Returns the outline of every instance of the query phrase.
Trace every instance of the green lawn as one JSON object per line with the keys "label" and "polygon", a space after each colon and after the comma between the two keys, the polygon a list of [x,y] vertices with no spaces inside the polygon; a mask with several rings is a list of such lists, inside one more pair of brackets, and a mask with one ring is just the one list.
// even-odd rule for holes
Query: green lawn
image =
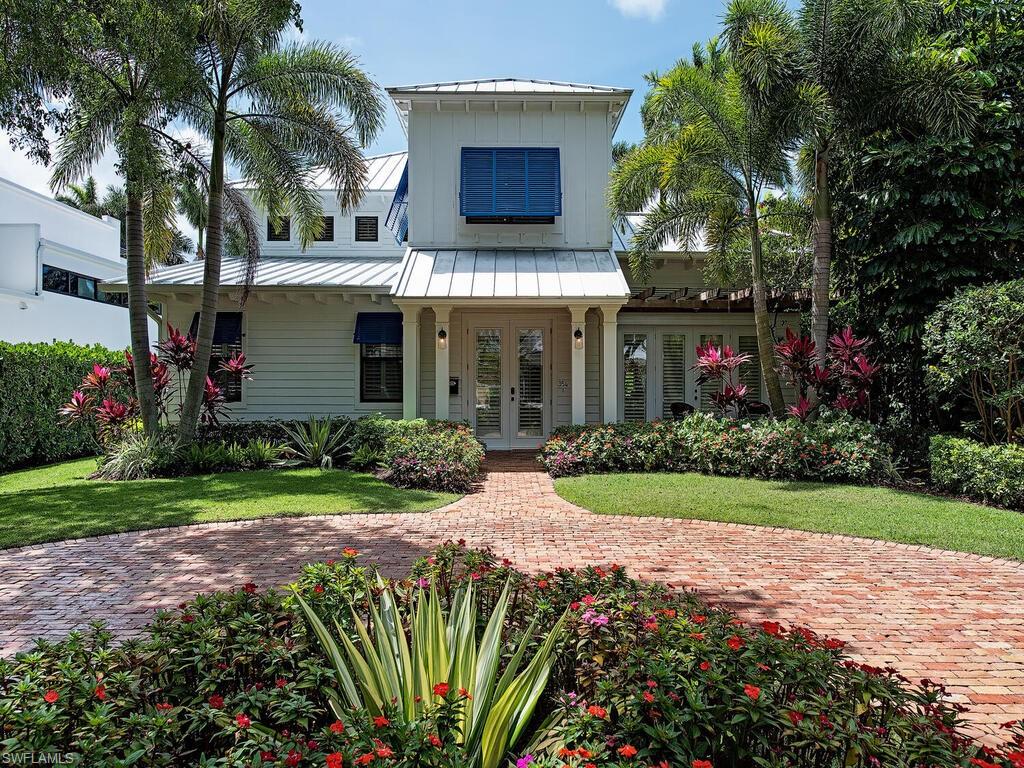
{"label": "green lawn", "polygon": [[952,500],[884,488],[799,482],[782,482],[718,477],[693,474],[610,474],[558,479],[555,483],[556,491],[568,501],[598,513],[641,516],[674,517],[780,527],[858,536],[1024,560],[1024,514]]}
{"label": "green lawn", "polygon": [[369,475],[344,471],[321,471],[313,469],[272,470],[228,473],[205,476],[123,482],[104,482],[83,479],[97,467],[94,459],[85,459],[0,475],[0,548],[102,534],[195,523],[268,517],[366,512],[413,512],[433,509],[457,499],[456,495],[394,488]]}

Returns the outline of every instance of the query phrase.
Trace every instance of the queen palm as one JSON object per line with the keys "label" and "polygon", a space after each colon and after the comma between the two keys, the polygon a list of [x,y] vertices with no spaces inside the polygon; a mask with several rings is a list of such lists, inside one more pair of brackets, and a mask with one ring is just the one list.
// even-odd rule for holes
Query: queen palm
{"label": "queen palm", "polygon": [[651,258],[671,238],[692,246],[703,234],[710,247],[724,251],[733,247],[740,236],[747,240],[759,359],[772,411],[781,415],[784,405],[775,359],[763,271],[759,203],[767,187],[783,187],[790,178],[789,142],[773,111],[751,109],[742,92],[742,84],[726,52],[714,39],[705,49],[695,48],[693,61],[682,61],[665,74],[647,76],[651,87],[641,110],[646,138],[620,160],[611,177],[610,200],[613,212],[620,216],[647,209],[648,213],[636,231],[630,252],[630,268],[643,279],[649,271]]}
{"label": "queen palm", "polygon": [[[195,37],[191,7],[185,1],[109,0],[97,14],[89,16],[86,35],[75,37],[65,92],[71,96],[66,129],[59,138],[50,185],[59,190],[84,177],[109,148],[118,155],[118,171],[125,180],[125,254],[127,262],[128,304],[134,372],[141,418],[147,433],[156,429],[158,420],[149,361],[148,306],[145,290],[146,252],[143,217],[147,202],[164,183],[170,168],[160,132],[153,129],[166,123],[166,108],[172,92],[185,77],[181,62],[188,59]],[[169,244],[168,238],[153,240],[149,252],[159,260],[163,255],[153,251]],[[151,216],[161,217],[161,208],[150,205]],[[96,197],[86,184],[84,198]],[[168,220],[161,218],[161,226],[170,226]]]}
{"label": "queen palm", "polygon": [[934,0],[805,0],[794,16],[780,0],[732,0],[726,15],[725,36],[749,96],[758,102],[772,102],[795,85],[802,97],[792,102],[790,117],[802,133],[812,199],[814,221],[812,311],[812,334],[819,357],[824,357],[827,346],[833,236],[830,166],[833,154],[884,124],[923,125],[937,134],[962,135],[972,126],[977,89],[968,71],[953,55],[930,46],[927,29],[941,6]]}
{"label": "queen palm", "polygon": [[[209,143],[204,274],[195,364],[188,383],[179,426],[179,443],[191,441],[198,418],[213,341],[224,243],[225,200],[233,191],[225,182],[225,162],[229,162],[250,182],[256,203],[267,212],[271,222],[289,214],[304,246],[321,232],[323,222],[320,195],[311,179],[318,169],[332,180],[342,211],[350,210],[360,199],[367,169],[360,149],[374,137],[383,124],[384,109],[379,89],[360,69],[354,57],[345,50],[323,42],[282,44],[282,33],[298,15],[298,5],[290,0],[203,0],[203,24],[195,60],[196,76],[191,93],[179,103],[182,115]],[[259,257],[253,238],[247,254],[250,280]]]}

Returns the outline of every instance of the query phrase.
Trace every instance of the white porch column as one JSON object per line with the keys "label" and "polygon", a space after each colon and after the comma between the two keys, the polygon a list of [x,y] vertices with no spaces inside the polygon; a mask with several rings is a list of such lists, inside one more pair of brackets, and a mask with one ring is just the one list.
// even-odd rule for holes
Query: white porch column
{"label": "white porch column", "polygon": [[401,306],[403,321],[403,419],[413,419],[417,418],[419,389],[419,315],[422,307],[416,306]]}
{"label": "white porch column", "polygon": [[449,334],[450,306],[435,306],[433,310],[435,315],[435,332],[434,336],[435,358],[435,418],[441,420],[447,420],[449,416],[449,347],[451,340]]}
{"label": "white porch column", "polygon": [[608,423],[619,421],[618,406],[618,374],[619,362],[617,328],[617,313],[620,306],[603,306],[601,310],[602,318],[602,352],[601,371],[603,414],[603,420]]}
{"label": "white porch column", "polygon": [[[571,348],[571,406],[572,423],[578,425],[585,424],[586,420],[585,350],[586,340],[586,316],[587,306],[570,306],[572,332],[570,340]],[[583,334],[577,343],[576,334],[578,330]]]}

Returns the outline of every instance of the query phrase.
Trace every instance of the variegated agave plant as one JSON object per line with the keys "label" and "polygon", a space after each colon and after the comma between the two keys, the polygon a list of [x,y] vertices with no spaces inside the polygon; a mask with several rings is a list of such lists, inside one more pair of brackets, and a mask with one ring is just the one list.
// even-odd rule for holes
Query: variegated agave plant
{"label": "variegated agave plant", "polygon": [[351,608],[358,643],[350,639],[335,617],[333,633],[296,591],[296,599],[330,661],[340,691],[330,701],[340,719],[348,708],[365,708],[371,717],[381,714],[385,706],[394,700],[398,707],[388,713],[410,721],[438,699],[434,689],[440,682],[455,690],[465,689],[468,694],[460,713],[462,742],[470,768],[496,768],[522,735],[545,688],[555,659],[553,651],[566,617],[562,616],[527,661],[527,647],[537,627],[532,622],[499,677],[503,627],[508,607],[509,587],[507,583],[479,640],[476,635],[478,600],[471,580],[459,588],[446,615],[434,586],[417,591],[412,608],[402,608],[393,591],[378,577],[381,593],[378,606],[370,601],[370,626]]}

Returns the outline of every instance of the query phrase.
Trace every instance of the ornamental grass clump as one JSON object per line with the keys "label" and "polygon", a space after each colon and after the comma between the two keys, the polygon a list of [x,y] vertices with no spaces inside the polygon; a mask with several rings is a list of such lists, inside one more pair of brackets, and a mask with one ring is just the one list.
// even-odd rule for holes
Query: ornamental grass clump
{"label": "ornamental grass clump", "polygon": [[448,542],[417,562],[405,580],[385,581],[348,546],[334,560],[306,566],[285,596],[247,583],[230,592],[200,597],[158,614],[142,636],[118,645],[99,627],[0,661],[0,753],[62,754],[75,765],[242,766],[467,768],[474,765],[550,768],[765,767],[836,768],[1019,768],[1024,755],[1024,722],[1007,723],[1002,747],[983,746],[963,734],[960,707],[949,703],[940,684],[911,685],[895,671],[854,662],[845,655],[842,641],[776,620],[747,624],[693,594],[634,579],[616,564],[527,574],[483,551]]}

